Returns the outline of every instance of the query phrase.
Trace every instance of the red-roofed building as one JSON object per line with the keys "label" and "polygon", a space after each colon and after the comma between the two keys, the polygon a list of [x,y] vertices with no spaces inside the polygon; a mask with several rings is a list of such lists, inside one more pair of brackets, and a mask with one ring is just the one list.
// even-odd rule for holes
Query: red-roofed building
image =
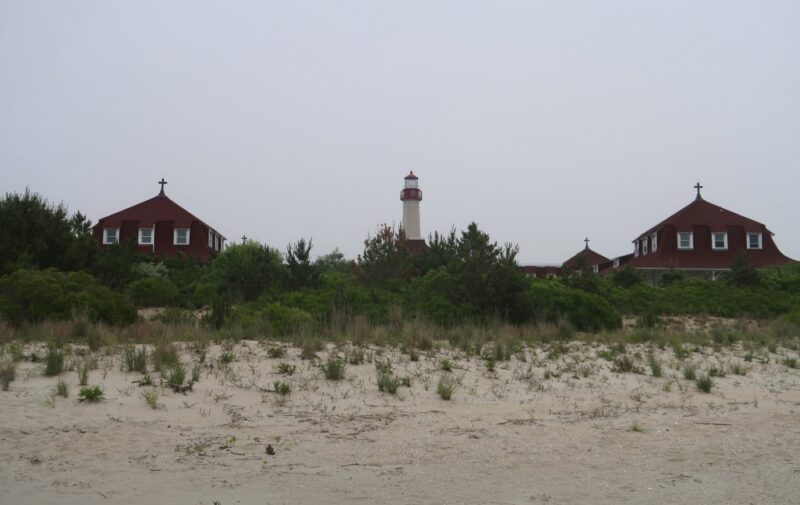
{"label": "red-roofed building", "polygon": [[601,266],[607,264],[612,264],[613,262],[604,256],[592,250],[588,245],[589,239],[584,240],[586,244],[583,250],[580,251],[565,261],[560,266],[554,265],[529,265],[520,267],[523,273],[530,277],[541,278],[552,278],[560,276],[565,271],[577,271],[581,269],[580,258],[583,258],[588,266],[597,274],[602,270]]}
{"label": "red-roofed building", "polygon": [[781,265],[794,262],[779,251],[773,239],[773,234],[763,224],[725,209],[703,199],[700,193],[701,187],[698,182],[696,199],[685,207],[638,236],[634,241],[634,254],[628,265],[644,273],[655,283],[659,274],[671,269],[694,271],[716,277],[720,272],[729,270],[738,252],[743,250],[750,259],[750,265],[757,268]]}
{"label": "red-roofed building", "polygon": [[224,249],[226,238],[220,233],[186,210],[165,195],[164,188],[166,181],[162,180],[160,193],[155,197],[100,219],[93,228],[94,237],[101,245],[109,245],[121,242],[132,242],[137,245],[140,251],[162,256],[172,256],[183,254],[205,262],[209,261],[213,255]]}

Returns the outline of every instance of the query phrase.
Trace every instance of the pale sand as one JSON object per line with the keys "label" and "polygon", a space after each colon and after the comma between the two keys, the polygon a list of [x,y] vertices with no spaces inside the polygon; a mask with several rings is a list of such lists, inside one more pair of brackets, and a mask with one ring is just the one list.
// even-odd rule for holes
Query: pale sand
{"label": "pale sand", "polygon": [[[691,355],[690,361],[705,369],[739,362],[748,366],[748,375],[718,378],[711,394],[703,394],[685,379],[671,350],[657,351],[664,364],[664,378],[651,377],[645,360],[646,375],[612,373],[608,362],[594,355],[604,347],[574,343],[572,356],[593,369],[588,378],[573,372],[545,380],[543,363],[527,372],[536,357],[554,371],[556,365],[542,349],[529,349],[527,361],[499,362],[493,375],[477,357],[458,359],[455,375],[462,379],[452,401],[440,400],[436,391],[440,353],[413,362],[396,351],[386,351],[399,375],[411,375],[413,384],[393,396],[378,391],[374,363],[346,367],[346,381],[326,382],[318,367],[299,359],[299,349],[290,348],[288,361],[297,365],[291,395],[282,404],[275,393],[261,393],[281,377],[273,369],[280,360],[266,358],[266,346],[243,341],[227,376],[217,368],[204,370],[201,381],[186,395],[163,390],[158,411],[148,408],[133,380],[140,374],[119,372],[119,356],[100,357],[100,369],[91,372],[89,383],[103,386],[108,399],[95,405],[77,402],[77,373],[65,372],[61,377],[71,384],[70,397],[48,407],[43,400],[58,380],[41,376],[41,365],[22,361],[10,391],[0,393],[0,504],[53,503],[186,504],[401,503],[543,503],[560,504],[608,503],[787,504],[800,502],[800,370],[784,367],[775,353],[768,364],[744,363],[739,350]],[[221,348],[212,345],[207,361],[213,363]],[[629,353],[647,354],[643,347],[629,346]],[[275,456],[265,454],[266,444],[274,445]],[[781,355],[796,356],[796,351],[778,350]],[[193,355],[183,352],[187,364]],[[630,430],[637,423],[643,432]]]}

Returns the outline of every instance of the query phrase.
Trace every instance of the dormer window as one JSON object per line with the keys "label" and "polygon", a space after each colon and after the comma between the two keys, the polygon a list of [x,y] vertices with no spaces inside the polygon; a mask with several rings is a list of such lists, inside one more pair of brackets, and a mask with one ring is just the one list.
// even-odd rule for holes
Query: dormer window
{"label": "dormer window", "polygon": [[597,274],[599,271],[599,265],[593,265],[592,268],[594,273]]}
{"label": "dormer window", "polygon": [[712,249],[721,251],[722,250],[728,250],[728,237],[726,232],[716,232],[712,234]]}
{"label": "dormer window", "polygon": [[138,243],[141,245],[153,245],[153,228],[139,228],[138,239]]}
{"label": "dormer window", "polygon": [[215,248],[216,243],[215,236],[214,232],[211,230],[209,230],[208,241],[208,246],[211,248]]}
{"label": "dormer window", "polygon": [[763,248],[762,233],[747,233],[747,249],[755,249],[759,250]]}
{"label": "dormer window", "polygon": [[694,246],[693,241],[693,232],[678,232],[678,250],[692,250]]}
{"label": "dormer window", "polygon": [[639,255],[639,242],[640,241],[636,240],[634,242],[634,257],[638,257]]}
{"label": "dormer window", "polygon": [[103,244],[109,245],[110,244],[117,244],[119,241],[119,228],[105,228],[103,231]]}
{"label": "dormer window", "polygon": [[190,230],[187,228],[176,228],[174,231],[174,245],[188,245],[190,237]]}
{"label": "dormer window", "polygon": [[620,266],[620,262],[619,258],[616,258],[613,260],[613,264],[614,268],[618,268]]}
{"label": "dormer window", "polygon": [[643,255],[647,255],[648,253],[648,242],[646,237],[641,239],[642,245],[642,251]]}
{"label": "dormer window", "polygon": [[651,249],[654,254],[657,250],[657,233],[654,233],[650,235],[651,241]]}

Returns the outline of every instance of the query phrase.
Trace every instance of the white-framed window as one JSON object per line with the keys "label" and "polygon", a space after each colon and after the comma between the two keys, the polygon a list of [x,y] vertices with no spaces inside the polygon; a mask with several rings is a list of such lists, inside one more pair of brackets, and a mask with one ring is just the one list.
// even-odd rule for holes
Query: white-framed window
{"label": "white-framed window", "polygon": [[694,246],[693,241],[693,232],[678,232],[678,250],[692,250]]}
{"label": "white-framed window", "polygon": [[648,253],[648,244],[647,237],[645,237],[641,239],[642,245],[642,251],[643,255],[647,255]]}
{"label": "white-framed window", "polygon": [[209,229],[209,233],[208,237],[209,237],[208,241],[208,245],[210,248],[214,248],[216,242],[215,241],[215,235],[213,231]]}
{"label": "white-framed window", "polygon": [[599,265],[593,265],[592,268],[594,273],[597,274],[599,271]]}
{"label": "white-framed window", "polygon": [[640,241],[636,240],[634,242],[634,257],[638,257],[639,255],[639,242]]}
{"label": "white-framed window", "polygon": [[762,233],[747,233],[747,249],[762,249],[763,245]]}
{"label": "white-framed window", "polygon": [[654,233],[650,235],[651,241],[651,251],[656,253],[657,249],[657,233]]}
{"label": "white-framed window", "polygon": [[712,235],[712,250],[728,250],[728,237],[726,232],[713,232]]}
{"label": "white-framed window", "polygon": [[190,240],[190,230],[187,228],[176,228],[174,231],[174,245],[188,245]]}
{"label": "white-framed window", "polygon": [[152,245],[154,240],[153,236],[154,228],[139,228],[138,233],[138,243],[141,245]]}
{"label": "white-framed window", "polygon": [[103,244],[115,244],[119,242],[119,228],[104,228],[103,233]]}
{"label": "white-framed window", "polygon": [[618,268],[620,266],[620,262],[619,258],[616,258],[613,260],[613,264],[614,268]]}

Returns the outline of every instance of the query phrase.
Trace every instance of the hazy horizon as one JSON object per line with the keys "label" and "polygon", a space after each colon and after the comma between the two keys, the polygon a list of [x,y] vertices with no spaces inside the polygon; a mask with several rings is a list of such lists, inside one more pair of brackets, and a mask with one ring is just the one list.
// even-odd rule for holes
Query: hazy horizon
{"label": "hazy horizon", "polygon": [[301,237],[313,238],[315,257],[337,248],[353,259],[381,223],[399,224],[403,210],[398,196],[409,169],[420,176],[422,236],[478,223],[495,241],[518,243],[520,264],[559,264],[582,248],[588,235],[592,249],[611,258],[632,251],[631,239],[692,201],[699,180],[706,200],[766,224],[783,254],[800,259],[800,237],[796,231],[800,114],[800,5],[795,2],[461,2],[232,2],[178,1],[172,2],[28,1],[0,3],[0,192],[34,191],[88,215],[94,221],[156,195],[163,176],[168,196],[235,242],[244,235],[280,249]]}

